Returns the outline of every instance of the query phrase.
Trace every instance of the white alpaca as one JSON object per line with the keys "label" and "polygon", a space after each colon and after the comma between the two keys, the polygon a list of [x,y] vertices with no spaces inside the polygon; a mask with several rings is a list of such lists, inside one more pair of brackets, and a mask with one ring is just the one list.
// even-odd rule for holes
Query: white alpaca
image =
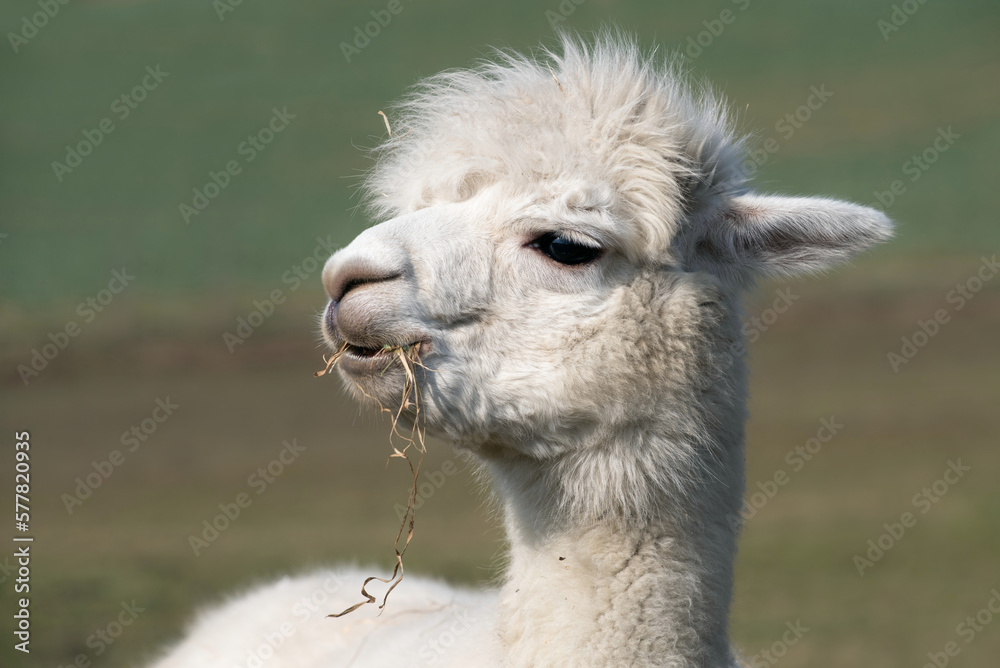
{"label": "white alpaca", "polygon": [[591,47],[564,37],[561,54],[544,53],[541,61],[508,54],[472,70],[446,72],[424,81],[395,112],[392,137],[379,149],[367,190],[379,223],[329,260],[322,279],[331,299],[323,329],[334,350],[349,343],[338,369],[354,395],[399,406],[405,375],[382,346],[417,344],[429,371],[418,375],[425,427],[470,455],[489,475],[502,502],[511,557],[501,590],[476,594],[407,576],[380,617],[372,605],[337,620],[324,617],[355,602],[364,572],[325,572],[268,585],[201,617],[187,638],[156,667],[253,666],[312,668],[342,666],[736,666],[727,628],[744,480],[745,365],[741,355],[740,294],[759,276],[820,270],[890,236],[890,222],[878,211],[834,200],[767,196],[749,193],[741,170],[742,147],[720,102],[706,89],[691,89],[676,67],[659,66],[625,38],[606,34]]}

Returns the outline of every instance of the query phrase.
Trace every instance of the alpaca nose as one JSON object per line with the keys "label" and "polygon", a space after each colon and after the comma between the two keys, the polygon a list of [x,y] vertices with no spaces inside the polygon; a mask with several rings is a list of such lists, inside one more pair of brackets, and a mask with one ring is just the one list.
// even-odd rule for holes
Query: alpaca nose
{"label": "alpaca nose", "polygon": [[340,304],[351,292],[369,285],[387,282],[400,278],[403,273],[384,267],[380,267],[364,261],[350,262],[328,275],[324,271],[324,285],[331,300],[327,307],[325,315],[325,324],[330,332],[338,332],[338,313]]}
{"label": "alpaca nose", "polygon": [[330,301],[324,315],[324,328],[334,337],[341,336],[353,340],[364,340],[374,333],[375,321],[387,316],[393,309],[395,291],[389,287],[392,283],[403,277],[406,266],[406,256],[382,244],[373,248],[365,244],[357,248],[353,245],[333,255],[324,268],[322,280]]}

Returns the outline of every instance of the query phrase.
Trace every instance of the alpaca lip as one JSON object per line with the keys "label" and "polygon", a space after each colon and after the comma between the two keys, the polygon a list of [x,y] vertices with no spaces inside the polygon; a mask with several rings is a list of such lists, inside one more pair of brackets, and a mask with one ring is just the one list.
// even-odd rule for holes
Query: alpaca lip
{"label": "alpaca lip", "polygon": [[362,346],[343,341],[343,354],[339,363],[340,368],[351,375],[383,375],[388,367],[395,362],[400,349],[407,350],[413,347],[417,347],[417,353],[424,354],[429,350],[430,340],[422,339],[403,345],[384,344],[381,348]]}

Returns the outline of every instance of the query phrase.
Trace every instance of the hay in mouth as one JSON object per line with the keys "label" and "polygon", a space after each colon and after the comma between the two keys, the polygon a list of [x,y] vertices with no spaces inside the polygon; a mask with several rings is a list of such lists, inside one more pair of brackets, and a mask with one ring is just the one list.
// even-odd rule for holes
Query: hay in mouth
{"label": "hay in mouth", "polygon": [[314,373],[315,378],[328,373],[344,355],[370,360],[374,362],[378,360],[384,360],[389,363],[382,369],[383,373],[394,360],[398,359],[402,362],[404,369],[408,370],[408,380],[414,365],[423,367],[419,359],[421,342],[417,341],[406,345],[396,345],[386,344],[379,348],[370,348],[344,342],[338,350],[328,359],[324,356],[325,368]]}
{"label": "hay in mouth", "polygon": [[380,355],[390,354],[393,349],[392,346],[387,345],[381,348],[368,348],[350,344],[346,344],[346,352],[361,357],[373,357]]}
{"label": "hay in mouth", "polygon": [[[388,459],[399,458],[404,459],[410,468],[412,480],[406,509],[394,542],[395,562],[392,574],[387,578],[372,576],[366,578],[361,587],[361,595],[366,599],[340,612],[327,615],[335,618],[343,616],[365,605],[376,602],[376,597],[367,592],[366,588],[369,583],[376,580],[390,585],[379,608],[380,613],[385,607],[389,595],[402,580],[404,575],[403,556],[414,534],[415,510],[419,472],[426,451],[424,433],[421,423],[420,391],[416,379],[415,368],[420,367],[429,371],[420,360],[420,343],[403,346],[387,345],[377,349],[354,346],[346,342],[327,360],[324,356],[325,368],[313,374],[317,377],[327,374],[344,354],[350,354],[375,360],[384,358],[388,361],[383,372],[397,359],[405,371],[405,381],[399,408],[395,410],[387,408],[377,399],[369,395],[358,385],[360,391],[379,405],[381,412],[389,413],[392,418],[390,442],[393,451]],[[399,422],[404,410],[413,410],[413,425],[408,434],[399,431]],[[408,452],[412,446],[419,453],[415,464]],[[407,533],[403,539],[404,528]]]}

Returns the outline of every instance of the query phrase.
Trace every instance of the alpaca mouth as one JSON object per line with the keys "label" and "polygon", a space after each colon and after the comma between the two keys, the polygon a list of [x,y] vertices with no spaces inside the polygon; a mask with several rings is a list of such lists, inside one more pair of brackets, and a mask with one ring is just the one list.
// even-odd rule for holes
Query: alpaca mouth
{"label": "alpaca mouth", "polygon": [[340,355],[337,367],[356,383],[370,383],[374,381],[395,383],[412,376],[414,363],[419,364],[420,359],[430,348],[430,342],[425,339],[404,345],[396,344],[386,344],[380,347],[370,346],[361,346],[341,339]]}
{"label": "alpaca mouth", "polygon": [[380,356],[387,357],[393,353],[393,348],[388,345],[378,348],[371,348],[359,346],[348,343],[345,346],[345,353],[362,358],[375,358]]}
{"label": "alpaca mouth", "polygon": [[405,344],[385,344],[380,347],[369,347],[353,344],[349,342],[344,342],[344,353],[358,358],[372,360],[380,358],[389,358],[394,357],[398,354],[397,351],[401,349],[404,353],[416,348],[419,353],[424,353],[429,342],[425,340],[420,340]]}
{"label": "alpaca mouth", "polygon": [[417,340],[407,344],[385,344],[380,347],[354,344],[341,339],[342,352],[339,367],[353,377],[366,377],[385,376],[391,368],[400,367],[411,363],[404,360],[417,360],[430,349],[430,343],[427,339]]}

